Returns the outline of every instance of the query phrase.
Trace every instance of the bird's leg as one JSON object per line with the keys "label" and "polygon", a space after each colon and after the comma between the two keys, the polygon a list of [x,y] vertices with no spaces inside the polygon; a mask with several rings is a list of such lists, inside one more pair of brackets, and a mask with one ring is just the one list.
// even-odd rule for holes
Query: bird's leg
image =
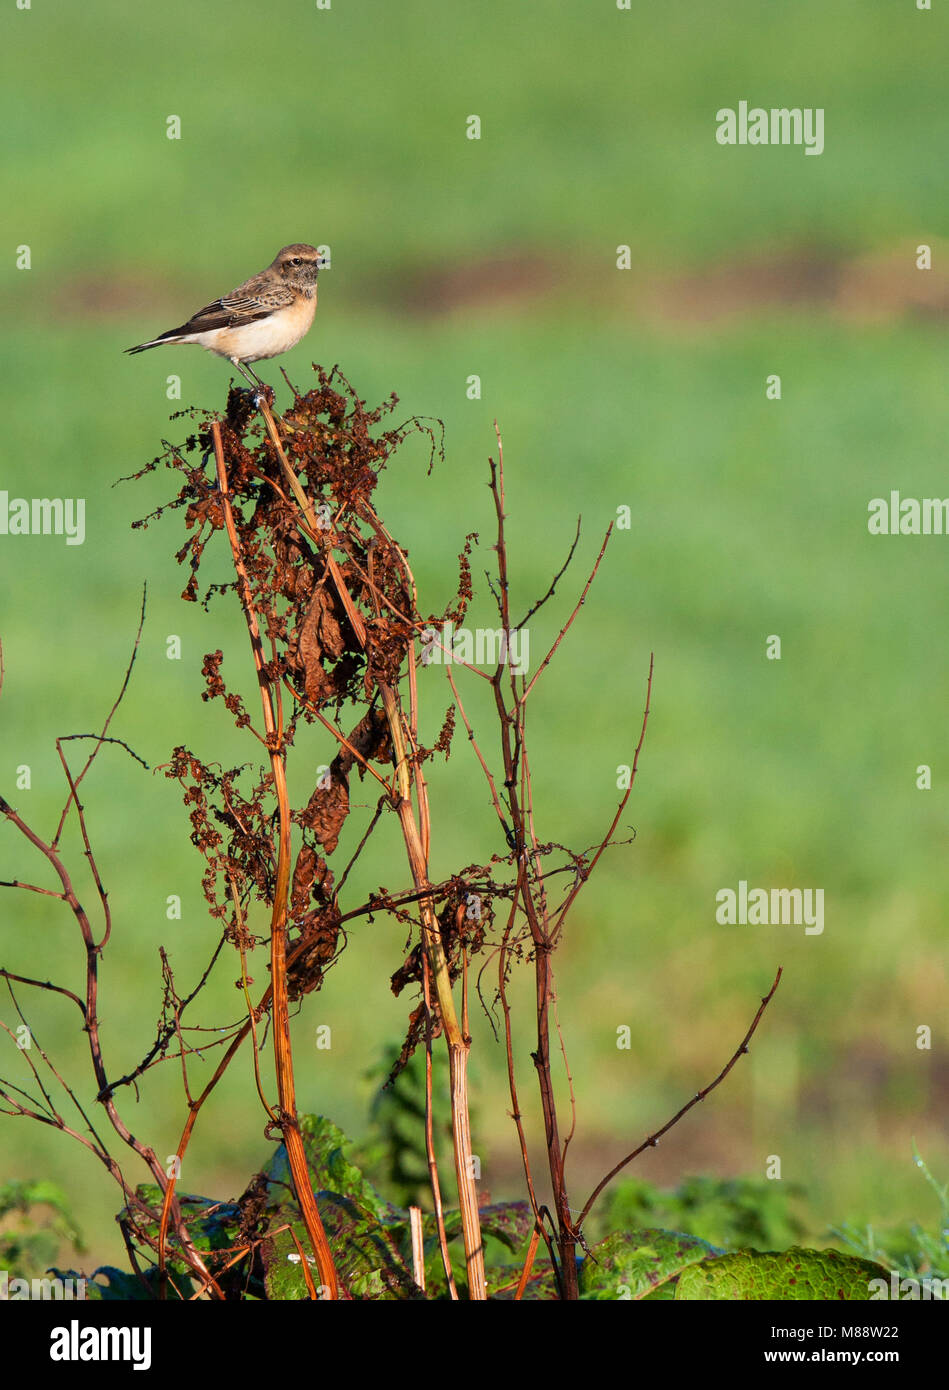
{"label": "bird's leg", "polygon": [[260,388],[263,384],[249,366],[236,358],[231,358],[232,365],[238,370],[245,379],[255,390]]}
{"label": "bird's leg", "polygon": [[232,362],[250,384],[254,394],[255,404],[261,395],[266,402],[273,401],[274,395],[272,388],[261,379],[257,375],[248,364],[232,358]]}

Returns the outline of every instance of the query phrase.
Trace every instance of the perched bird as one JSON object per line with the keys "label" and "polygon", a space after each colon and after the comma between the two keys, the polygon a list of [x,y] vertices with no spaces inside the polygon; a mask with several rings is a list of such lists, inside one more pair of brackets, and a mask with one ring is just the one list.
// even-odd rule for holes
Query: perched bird
{"label": "perched bird", "polygon": [[321,256],[313,246],[300,243],[283,247],[269,267],[196,313],[183,325],[125,351],[133,354],[164,344],[196,344],[227,359],[255,386],[264,385],[247,364],[283,353],[297,344],[311,328],[317,305],[317,278]]}

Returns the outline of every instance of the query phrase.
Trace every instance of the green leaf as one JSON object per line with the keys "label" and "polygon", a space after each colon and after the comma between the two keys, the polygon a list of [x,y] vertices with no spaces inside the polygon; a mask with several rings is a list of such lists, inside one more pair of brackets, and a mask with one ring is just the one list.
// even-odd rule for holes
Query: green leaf
{"label": "green leaf", "polygon": [[[385,1201],[348,1156],[352,1146],[340,1128],[324,1117],[305,1114],[299,1118],[310,1178],[342,1287],[352,1298],[380,1300],[407,1299],[421,1296],[408,1266],[410,1244],[407,1213]],[[315,1285],[318,1281],[312,1250],[295,1197],[286,1149],[282,1143],[263,1173],[267,1196],[263,1210],[270,1215],[268,1229],[272,1232],[261,1248],[266,1296],[271,1299],[288,1300],[310,1298],[292,1227],[308,1260]]]}
{"label": "green leaf", "polygon": [[[315,1193],[325,1190],[347,1198],[371,1212],[380,1220],[405,1219],[405,1214],[384,1200],[355,1164],[347,1157],[352,1145],[343,1132],[331,1120],[315,1115],[302,1115],[299,1121],[312,1185]],[[274,1205],[284,1206],[293,1187],[285,1145],[281,1144],[263,1172],[272,1193],[277,1188]]]}
{"label": "green leaf", "polygon": [[[510,1250],[515,1251],[526,1242],[534,1226],[534,1219],[530,1205],[525,1201],[514,1201],[484,1206],[479,1209],[479,1218],[483,1238],[494,1237]],[[447,1238],[451,1240],[460,1237],[462,1233],[461,1212],[456,1210],[445,1213],[445,1226]]]}
{"label": "green leaf", "polygon": [[873,1262],[842,1254],[834,1249],[818,1250],[793,1247],[784,1252],[739,1251],[690,1267],[680,1276],[675,1298],[682,1300],[834,1300],[864,1301],[870,1298],[869,1281],[879,1278],[888,1279],[888,1272]]}
{"label": "green leaf", "polygon": [[639,1300],[648,1297],[658,1288],[681,1274],[689,1265],[721,1254],[714,1247],[701,1239],[676,1232],[645,1228],[628,1233],[615,1233],[593,1247],[583,1262],[580,1273],[580,1297],[592,1300]]}
{"label": "green leaf", "polygon": [[[319,1209],[334,1256],[338,1278],[343,1289],[351,1298],[390,1301],[423,1297],[410,1275],[392,1232],[370,1212],[348,1199],[324,1191],[320,1193]],[[308,1299],[310,1295],[300,1256],[300,1248],[305,1253],[314,1285],[319,1286],[319,1278],[307,1233],[294,1204],[272,1213],[271,1226],[273,1234],[263,1241],[261,1248],[266,1298],[279,1301]]]}
{"label": "green leaf", "polygon": [[[539,1258],[534,1261],[528,1282],[520,1301],[557,1301],[560,1297],[555,1273],[548,1258]],[[499,1301],[514,1301],[516,1290],[522,1270],[522,1264],[501,1266],[489,1266],[486,1271],[488,1298]]]}
{"label": "green leaf", "polygon": [[[190,1239],[197,1250],[204,1252],[229,1249],[233,1246],[242,1216],[240,1207],[232,1203],[223,1202],[192,1194],[176,1193]],[[156,1213],[160,1213],[164,1196],[157,1185],[142,1184],[136,1190],[136,1196]],[[159,1220],[146,1221],[140,1207],[133,1209],[126,1208],[122,1216],[133,1217],[146,1233],[157,1239]],[[169,1249],[177,1247],[177,1236],[172,1225],[169,1225],[167,1238]]]}

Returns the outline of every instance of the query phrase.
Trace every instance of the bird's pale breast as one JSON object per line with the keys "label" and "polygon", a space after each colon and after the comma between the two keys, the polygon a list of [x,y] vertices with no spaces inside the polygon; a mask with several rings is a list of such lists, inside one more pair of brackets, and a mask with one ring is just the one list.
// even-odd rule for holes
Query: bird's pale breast
{"label": "bird's pale breast", "polygon": [[250,363],[276,356],[294,347],[308,331],[312,324],[317,306],[317,297],[315,291],[310,299],[300,295],[295,303],[280,309],[266,317],[247,323],[208,331],[193,336],[201,345],[222,356]]}

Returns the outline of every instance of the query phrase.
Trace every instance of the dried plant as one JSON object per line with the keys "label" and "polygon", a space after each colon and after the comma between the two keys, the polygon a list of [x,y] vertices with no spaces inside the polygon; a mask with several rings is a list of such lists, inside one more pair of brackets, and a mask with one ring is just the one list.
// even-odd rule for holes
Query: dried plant
{"label": "dried plant", "polygon": [[[318,384],[276,418],[270,392],[230,391],[224,415],[198,415],[193,432],[134,476],[165,466],[180,478],[177,494],[138,525],[180,513],[186,533],[176,555],[189,571],[183,597],[192,603],[236,598],[245,619],[260,705],[254,712],[226,676],[220,648],[204,656],[205,701],[219,701],[256,750],[255,762],[228,768],[180,745],[162,770],[181,786],[194,844],[204,857],[204,894],[217,931],[206,970],[190,993],[181,994],[163,951],[163,1007],[154,1042],[137,1067],[115,1080],[106,1065],[97,1028],[98,961],[113,929],[108,902],[87,832],[79,788],[105,744],[133,665],[80,773],[74,774],[58,741],[68,794],[56,834],[47,842],[4,800],[0,810],[56,871],[59,891],[16,880],[2,886],[50,894],[72,910],[88,952],[84,998],[62,985],[2,972],[19,1015],[17,985],[57,992],[80,1009],[89,1043],[97,1095],[117,1136],[145,1162],[155,1183],[155,1201],[131,1187],[79,1099],[43,1052],[41,1061],[80,1113],[82,1125],[67,1125],[37,1064],[28,1056],[35,1091],[0,1080],[2,1109],[63,1128],[93,1150],[123,1188],[126,1244],[139,1281],[163,1297],[186,1277],[198,1293],[233,1298],[266,1268],[266,1253],[280,1234],[293,1238],[310,1297],[352,1297],[358,1286],[338,1213],[314,1179],[314,1134],[296,1106],[290,1011],[321,986],[358,920],[385,914],[417,935],[401,968],[372,986],[415,994],[395,1073],[423,1046],[426,1078],[424,1136],[445,1293],[459,1297],[448,1244],[460,1226],[468,1298],[488,1297],[468,1109],[469,965],[495,966],[512,1107],[530,1205],[486,1218],[528,1240],[519,1276],[496,1288],[520,1299],[532,1284],[576,1300],[583,1221],[606,1182],[717,1085],[746,1048],[779,981],[773,983],[743,1041],[719,1076],[605,1177],[574,1218],[564,1167],[576,1120],[573,1091],[567,1136],[555,1097],[555,1032],[553,958],[584,885],[614,839],[635,780],[647,729],[653,682],[652,659],[629,784],[599,843],[582,853],[542,839],[528,749],[527,710],[591,590],[611,536],[608,529],[583,587],[534,673],[516,670],[504,649],[556,595],[576,553],[580,532],[544,594],[515,614],[509,584],[502,447],[489,465],[496,524],[492,588],[504,645],[492,670],[452,655],[440,734],[430,747],[420,741],[420,672],[445,624],[461,625],[471,599],[472,534],[462,539],[455,596],[444,612],[423,614],[406,553],[379,517],[373,499],[379,476],[409,432],[425,432],[435,460],[441,449],[437,428],[418,420],[386,428],[397,398],[371,411],[338,373],[318,370]],[[259,1174],[230,1215],[224,1244],[207,1240],[208,1207],[177,1194],[178,1172],[210,1094],[247,1041],[269,1132],[282,1141],[296,1212],[275,1228],[266,1174]],[[507,850],[433,883],[428,865],[438,812],[430,796],[428,763],[451,749],[457,714],[486,780]],[[167,1171],[121,1120],[116,1096],[167,1059],[181,1066],[187,1111],[175,1162]],[[534,972],[536,1012],[535,1066],[554,1212],[537,1196],[518,1091],[507,985],[519,962]],[[187,1062],[198,1046],[207,1049],[208,1029],[193,1023],[195,999],[226,952],[237,954],[246,1016],[215,1040],[222,1053],[211,1080],[194,1095]],[[380,888],[363,901],[349,901],[354,865],[368,855],[383,816],[398,816],[409,879],[398,893]],[[448,1051],[457,1218],[445,1209],[433,1138],[432,1048],[441,1037]],[[75,815],[97,889],[103,925],[97,936],[58,851],[63,825]],[[500,756],[496,768],[465,710],[456,667],[491,687]],[[412,1262],[386,1265],[383,1283],[395,1297],[425,1285],[423,1225],[412,1217]],[[342,864],[341,838],[351,813],[353,775],[375,791],[375,807],[361,818],[348,859]],[[287,781],[289,763],[322,770],[293,805]],[[274,1055],[277,1096],[267,1098],[258,1056],[268,1032]],[[227,583],[204,581],[205,560],[225,548],[233,571]],[[271,980],[254,998],[251,956],[265,948]],[[300,1236],[308,1241],[319,1283],[312,1278]]]}

